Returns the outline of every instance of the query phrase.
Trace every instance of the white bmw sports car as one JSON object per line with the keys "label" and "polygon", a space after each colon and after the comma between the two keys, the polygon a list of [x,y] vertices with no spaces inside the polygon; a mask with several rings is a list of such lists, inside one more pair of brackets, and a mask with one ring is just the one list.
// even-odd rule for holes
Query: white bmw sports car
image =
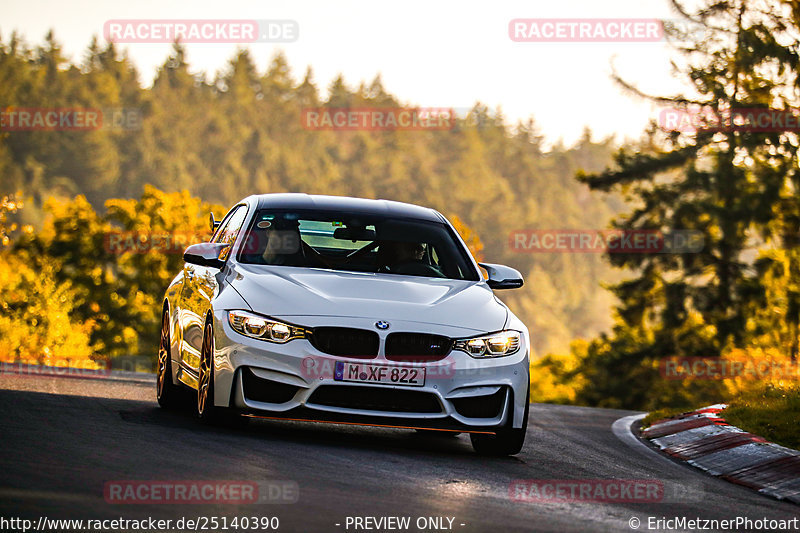
{"label": "white bmw sports car", "polygon": [[506,455],[520,452],[526,433],[529,398],[529,334],[524,324],[494,295],[493,290],[520,287],[524,283],[518,271],[501,265],[481,264],[489,276],[486,280],[456,230],[441,214],[431,209],[390,201],[296,194],[252,195],[234,206],[220,223],[210,219],[214,232],[211,242],[192,245],[184,252],[185,267],[173,280],[165,294],[158,364],[157,397],[162,407],[178,406],[191,391],[198,418],[215,421],[259,417],[386,426],[469,434],[475,451],[485,454]]}

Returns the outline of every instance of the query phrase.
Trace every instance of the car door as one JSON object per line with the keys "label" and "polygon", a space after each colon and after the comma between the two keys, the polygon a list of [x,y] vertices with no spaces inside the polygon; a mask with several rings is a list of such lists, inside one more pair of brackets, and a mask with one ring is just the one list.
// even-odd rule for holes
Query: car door
{"label": "car door", "polygon": [[[196,388],[199,370],[205,318],[214,298],[219,291],[216,274],[220,271],[216,268],[185,263],[184,268],[184,282],[181,297],[182,305],[180,316],[182,333],[181,350],[181,371],[178,379]],[[222,223],[210,242],[226,243],[230,245],[222,259],[226,259],[246,217],[248,206],[241,204],[231,210]]]}

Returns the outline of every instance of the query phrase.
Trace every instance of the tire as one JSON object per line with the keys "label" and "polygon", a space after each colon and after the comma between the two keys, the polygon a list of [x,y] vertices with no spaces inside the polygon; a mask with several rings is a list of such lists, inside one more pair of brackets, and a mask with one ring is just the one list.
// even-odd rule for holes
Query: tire
{"label": "tire", "polygon": [[220,425],[232,427],[242,427],[248,424],[249,419],[240,415],[233,408],[214,406],[214,400],[215,394],[213,361],[214,345],[212,324],[208,322],[205,327],[202,346],[198,385],[195,406],[195,412],[198,419],[205,423],[212,425]]}
{"label": "tire", "polygon": [[170,351],[170,339],[169,316],[168,309],[163,312],[157,364],[156,398],[160,406],[167,409],[181,409],[187,406],[185,391],[179,386],[174,384],[172,380],[172,373]]}
{"label": "tire", "polygon": [[492,456],[503,456],[514,455],[518,453],[522,450],[526,436],[529,410],[530,396],[530,386],[528,386],[522,426],[521,428],[513,428],[513,416],[510,416],[505,426],[497,431],[496,435],[470,434],[471,443],[475,452],[481,455]]}

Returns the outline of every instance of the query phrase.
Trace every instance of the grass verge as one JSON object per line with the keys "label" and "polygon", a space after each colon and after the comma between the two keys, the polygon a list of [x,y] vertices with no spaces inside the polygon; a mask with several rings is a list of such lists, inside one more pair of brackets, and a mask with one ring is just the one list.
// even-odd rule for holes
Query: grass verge
{"label": "grass verge", "polygon": [[[778,444],[800,450],[800,385],[781,386],[770,383],[747,392],[728,402],[729,407],[718,415],[732,425]],[[651,412],[642,421],[641,426],[644,430],[657,420],[671,417],[703,407],[703,406],[676,408],[664,408]]]}
{"label": "grass verge", "polygon": [[800,385],[782,387],[769,384],[761,388],[729,401],[729,407],[720,414],[728,423],[778,444],[800,450]]}
{"label": "grass verge", "polygon": [[654,422],[663,419],[672,417],[687,412],[695,410],[697,407],[690,407],[675,408],[663,408],[649,413],[641,422],[641,429],[643,430],[650,426]]}

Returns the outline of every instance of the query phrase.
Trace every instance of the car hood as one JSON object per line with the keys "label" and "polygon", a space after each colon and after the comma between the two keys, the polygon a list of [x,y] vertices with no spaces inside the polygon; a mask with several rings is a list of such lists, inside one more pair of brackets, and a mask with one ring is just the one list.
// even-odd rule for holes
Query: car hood
{"label": "car hood", "polygon": [[310,316],[364,317],[372,319],[410,321],[467,328],[480,332],[496,331],[503,328],[507,318],[507,308],[495,298],[492,291],[486,284],[467,281],[384,274],[347,272],[318,269],[272,266],[255,266],[236,264],[229,279],[230,283],[242,296],[255,312],[274,317]]}

